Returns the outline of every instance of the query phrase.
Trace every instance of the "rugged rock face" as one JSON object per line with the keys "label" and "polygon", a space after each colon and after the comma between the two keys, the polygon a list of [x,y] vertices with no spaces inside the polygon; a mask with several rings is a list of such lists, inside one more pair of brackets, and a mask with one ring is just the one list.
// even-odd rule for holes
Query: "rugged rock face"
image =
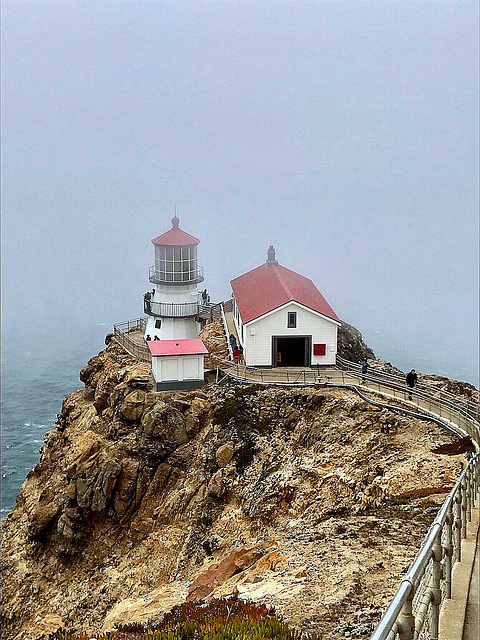
{"label": "rugged rock face", "polygon": [[446,491],[450,490],[464,457],[432,454],[431,448],[455,439],[435,424],[404,418],[385,409],[379,410],[343,390],[210,386],[190,392],[152,393],[148,364],[135,362],[112,340],[104,351],[89,361],[80,376],[86,388],[65,398],[56,428],[47,434],[39,464],[28,474],[15,508],[2,524],[2,639],[36,639],[62,626],[93,634],[133,620],[146,620],[180,602],[239,591],[243,597],[267,602],[301,629],[327,633],[329,638],[343,638],[346,630],[370,630],[414,555]]}
{"label": "rugged rock face", "polygon": [[227,338],[222,323],[218,320],[214,320],[214,321],[206,325],[203,329],[200,335],[201,338],[209,352],[210,356],[206,357],[206,366],[215,367],[218,360],[228,360],[229,354],[228,355]]}
{"label": "rugged rock face", "polygon": [[360,332],[354,327],[344,322],[342,322],[338,330],[338,355],[347,360],[358,363],[363,361],[366,358],[371,359],[375,359],[375,354],[365,343]]}

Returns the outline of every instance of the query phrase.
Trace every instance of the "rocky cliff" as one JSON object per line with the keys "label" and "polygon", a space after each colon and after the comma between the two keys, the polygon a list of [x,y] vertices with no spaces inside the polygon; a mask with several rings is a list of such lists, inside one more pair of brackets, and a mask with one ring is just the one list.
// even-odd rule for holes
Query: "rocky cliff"
{"label": "rocky cliff", "polygon": [[375,359],[375,354],[365,343],[360,332],[354,327],[342,321],[338,331],[338,354],[343,358],[352,362],[360,363],[366,358],[371,359]]}
{"label": "rocky cliff", "polygon": [[368,633],[414,555],[446,491],[450,490],[464,457],[433,454],[431,449],[454,438],[436,425],[374,408],[347,391],[330,389],[285,389],[212,385],[190,392],[152,393],[148,366],[132,359],[113,341],[80,372],[85,388],[65,398],[56,428],[46,435],[40,462],[28,475],[14,509],[2,524],[2,639],[37,639],[61,627],[83,630],[92,635],[118,624],[157,616],[179,602],[239,591],[243,597],[266,602],[299,628],[337,638]]}

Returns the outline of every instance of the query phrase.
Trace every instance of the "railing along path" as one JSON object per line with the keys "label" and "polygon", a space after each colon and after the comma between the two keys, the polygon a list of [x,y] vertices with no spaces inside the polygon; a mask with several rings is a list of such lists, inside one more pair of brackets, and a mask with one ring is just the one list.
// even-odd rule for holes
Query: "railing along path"
{"label": "railing along path", "polygon": [[[257,384],[288,386],[327,386],[347,388],[357,393],[368,402],[423,419],[430,419],[444,426],[461,437],[469,436],[475,449],[460,477],[444,502],[411,566],[372,636],[371,640],[438,640],[440,608],[444,600],[451,598],[452,571],[455,563],[462,560],[462,542],[467,536],[467,523],[472,521],[472,510],[478,502],[480,471],[480,431],[478,402],[458,396],[433,385],[419,384],[412,390],[406,387],[404,379],[400,376],[374,371],[362,376],[361,366],[337,357],[337,367],[329,369],[304,369],[297,371],[277,369],[255,369],[239,363],[222,362],[219,366],[223,373],[234,380]],[[372,398],[365,393],[372,392],[398,401],[398,405],[386,404]]]}
{"label": "railing along path", "polygon": [[114,335],[117,342],[131,355],[143,361],[150,362],[151,358],[150,352],[147,346],[136,341],[130,334],[139,333],[143,333],[145,330],[147,322],[147,318],[138,318],[127,322],[119,323],[114,325]]}

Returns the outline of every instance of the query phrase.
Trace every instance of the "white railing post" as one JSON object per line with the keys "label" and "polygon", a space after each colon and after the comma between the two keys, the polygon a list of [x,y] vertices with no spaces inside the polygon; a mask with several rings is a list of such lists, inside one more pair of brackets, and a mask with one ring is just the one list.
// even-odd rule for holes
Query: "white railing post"
{"label": "white railing post", "polygon": [[442,552],[441,539],[441,528],[435,540],[432,551],[433,562],[431,582],[431,599],[430,626],[430,640],[438,640],[439,618],[441,599],[441,587],[440,589]]}
{"label": "white railing post", "polygon": [[465,539],[467,535],[467,492],[466,473],[462,479],[461,486],[461,540]]}
{"label": "white railing post", "polygon": [[456,532],[456,546],[454,546],[454,562],[461,562],[461,538],[462,540],[461,531],[461,505],[462,499],[460,486],[456,493],[455,498],[455,507],[454,524],[454,528]]}
{"label": "white railing post", "polygon": [[399,640],[414,640],[415,624],[415,619],[412,613],[412,602],[414,594],[412,587],[412,591],[408,597],[397,620],[399,635]]}
{"label": "white railing post", "polygon": [[468,522],[472,522],[472,471],[471,467],[468,467],[466,475],[466,513]]}
{"label": "white railing post", "polygon": [[447,514],[445,526],[446,528],[446,533],[444,551],[444,570],[445,592],[445,599],[451,599],[451,586],[452,564],[453,551],[452,536],[453,514],[452,506],[450,503]]}

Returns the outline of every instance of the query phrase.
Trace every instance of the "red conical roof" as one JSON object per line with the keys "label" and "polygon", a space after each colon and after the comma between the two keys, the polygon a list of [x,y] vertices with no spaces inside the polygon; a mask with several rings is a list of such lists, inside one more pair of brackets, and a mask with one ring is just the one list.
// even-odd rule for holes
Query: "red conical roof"
{"label": "red conical roof", "polygon": [[172,219],[172,228],[166,232],[155,238],[151,241],[154,245],[171,246],[178,246],[195,245],[201,242],[197,238],[187,233],[179,228],[179,218],[175,215]]}

